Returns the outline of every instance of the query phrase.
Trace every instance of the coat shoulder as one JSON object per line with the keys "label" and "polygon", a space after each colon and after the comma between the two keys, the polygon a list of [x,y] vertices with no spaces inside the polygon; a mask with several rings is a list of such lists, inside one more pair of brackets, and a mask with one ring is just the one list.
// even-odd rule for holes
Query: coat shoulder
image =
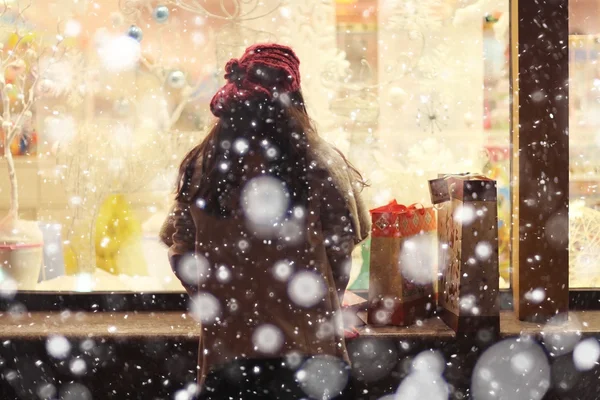
{"label": "coat shoulder", "polygon": [[346,181],[348,166],[343,156],[337,149],[327,142],[321,139],[320,139],[310,147],[309,152],[310,166],[311,170],[333,177],[333,179]]}

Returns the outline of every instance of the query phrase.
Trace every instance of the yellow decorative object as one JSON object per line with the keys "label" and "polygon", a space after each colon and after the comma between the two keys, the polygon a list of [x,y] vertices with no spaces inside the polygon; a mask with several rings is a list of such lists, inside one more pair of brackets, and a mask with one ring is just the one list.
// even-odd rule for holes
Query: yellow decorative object
{"label": "yellow decorative object", "polygon": [[37,37],[36,33],[32,32],[27,33],[21,36],[14,32],[9,35],[6,44],[9,49],[13,49],[17,44],[21,45],[32,44]]}
{"label": "yellow decorative object", "polygon": [[64,245],[63,249],[64,253],[64,257],[65,273],[67,275],[76,275],[79,271],[78,265],[77,256],[71,245]]}
{"label": "yellow decorative object", "polygon": [[124,195],[119,194],[109,196],[99,209],[98,217],[96,221],[94,238],[95,242],[96,261],[97,267],[115,275],[123,274],[132,276],[137,275],[142,276],[147,274],[147,269],[142,250],[142,231],[141,224],[135,217]]}

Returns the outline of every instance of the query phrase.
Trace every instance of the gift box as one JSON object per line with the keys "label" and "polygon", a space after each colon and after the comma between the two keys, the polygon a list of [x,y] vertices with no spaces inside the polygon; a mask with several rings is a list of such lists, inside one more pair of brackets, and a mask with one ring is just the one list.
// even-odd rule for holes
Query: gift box
{"label": "gift box", "polygon": [[439,262],[439,277],[437,295],[442,319],[457,332],[473,332],[484,328],[499,331],[499,316],[498,293],[499,286],[497,193],[496,182],[482,175],[463,174],[442,176],[430,182],[432,202],[437,209]]}
{"label": "gift box", "polygon": [[371,210],[372,222],[369,282],[368,323],[375,325],[389,325],[404,326],[413,324],[417,319],[422,319],[430,315],[435,305],[434,293],[435,269],[436,265],[435,238],[436,221],[434,209],[416,205],[406,207],[393,201],[388,205]]}

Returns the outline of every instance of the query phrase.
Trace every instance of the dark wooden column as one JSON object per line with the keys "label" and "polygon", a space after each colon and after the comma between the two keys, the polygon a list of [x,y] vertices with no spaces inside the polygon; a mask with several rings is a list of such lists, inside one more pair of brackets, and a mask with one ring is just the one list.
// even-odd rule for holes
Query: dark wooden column
{"label": "dark wooden column", "polygon": [[566,312],[568,307],[568,208],[569,190],[568,93],[569,66],[568,61],[568,0],[511,0],[512,112],[513,238],[512,246],[514,307],[519,319],[542,321],[558,313]]}

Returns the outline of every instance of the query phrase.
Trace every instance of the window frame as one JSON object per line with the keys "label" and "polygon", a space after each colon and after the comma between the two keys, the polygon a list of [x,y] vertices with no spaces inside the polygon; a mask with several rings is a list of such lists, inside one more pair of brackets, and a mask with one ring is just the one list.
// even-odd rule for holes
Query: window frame
{"label": "window frame", "polygon": [[[534,2],[510,0],[511,100],[511,128],[512,246],[512,271],[511,288],[513,292],[513,307],[518,318],[522,320],[542,321],[569,309],[569,253],[568,249],[569,165],[569,100],[568,83],[569,77],[568,0],[560,0],[545,3],[543,8]],[[541,302],[534,301],[526,294],[539,286],[545,289],[545,299]],[[544,95],[541,101],[536,99],[539,92]],[[565,235],[560,237],[552,232],[560,232]],[[535,212],[526,212],[534,207]]]}

